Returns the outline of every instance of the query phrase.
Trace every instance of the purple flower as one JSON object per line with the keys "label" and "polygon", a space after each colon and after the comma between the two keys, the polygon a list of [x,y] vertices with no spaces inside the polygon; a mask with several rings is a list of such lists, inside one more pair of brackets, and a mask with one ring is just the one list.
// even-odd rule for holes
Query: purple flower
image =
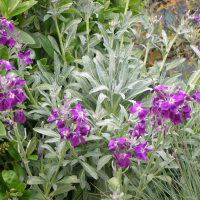
{"label": "purple flower", "polygon": [[74,135],[72,139],[71,140],[71,145],[75,147],[76,146],[78,146],[80,142],[83,144],[85,144],[85,139],[83,137],[85,134],[86,133],[81,131],[81,127],[77,126],[75,130],[74,131]]}
{"label": "purple flower", "polygon": [[191,96],[196,102],[200,104],[200,92],[197,92]]}
{"label": "purple flower", "polygon": [[146,148],[147,143],[147,139],[144,143],[141,143],[134,147],[133,149],[136,153],[136,156],[138,160],[144,160],[146,163],[147,160],[146,153],[153,150],[154,149],[150,149]]}
{"label": "purple flower", "polygon": [[20,103],[20,99],[16,96],[18,95],[16,95],[12,92],[5,92],[7,93],[4,93],[8,95],[7,99],[5,99],[6,110],[7,109],[8,109],[12,108],[16,106],[19,101]]}
{"label": "purple flower", "polygon": [[88,125],[86,124],[84,125],[79,127],[79,129],[82,135],[87,135],[87,137],[89,137],[91,129],[92,128]]}
{"label": "purple flower", "polygon": [[10,32],[13,32],[13,28],[15,27],[14,23],[13,23],[9,21],[7,21],[4,17],[4,20],[2,24],[0,25],[3,27],[7,27]]}
{"label": "purple flower", "polygon": [[131,157],[131,153],[132,152],[128,151],[124,153],[122,153],[114,152],[114,154],[116,158],[118,166],[122,168],[128,167],[131,163],[131,161],[127,158],[131,158],[132,156]]}
{"label": "purple flower", "polygon": [[124,138],[120,138],[118,139],[115,141],[116,140],[111,140],[108,145],[109,147],[109,151],[115,151],[117,147],[121,150],[124,150],[126,145],[126,139]]}
{"label": "purple flower", "polygon": [[16,109],[18,110],[14,110],[18,113],[13,117],[13,121],[16,122],[22,121],[21,122],[21,124],[24,124],[26,121],[25,114],[24,116],[23,109]]}
{"label": "purple flower", "polygon": [[52,108],[51,113],[51,118],[50,116],[47,120],[47,122],[52,122],[57,119],[58,115],[58,111],[55,111],[54,108]]}
{"label": "purple flower", "polygon": [[11,79],[11,82],[9,86],[10,89],[12,89],[16,87],[18,85],[24,85],[26,81],[19,78],[20,77],[16,78],[12,78],[12,80],[10,77],[6,77],[6,78],[8,81],[8,83]]}
{"label": "purple flower", "polygon": [[188,106],[184,106],[182,107],[183,119],[185,119],[189,118],[192,112],[191,108]]}
{"label": "purple flower", "polygon": [[69,129],[68,130],[65,126],[62,130],[62,132],[60,132],[61,140],[65,137],[66,139],[70,140],[71,139],[71,135],[73,135],[68,133],[73,130]]}
{"label": "purple flower", "polygon": [[197,47],[200,52],[200,46],[197,46]]}
{"label": "purple flower", "polygon": [[79,104],[74,105],[76,106],[76,110],[74,109],[71,110],[71,112],[74,117],[72,120],[72,122],[76,121],[78,126],[82,125],[81,124],[82,119],[86,124],[88,124],[88,120],[87,122],[85,115],[87,112],[82,109],[81,110],[81,105]]}
{"label": "purple flower", "polygon": [[133,114],[133,113],[138,112],[138,116],[140,120],[143,120],[145,118],[149,111],[143,108],[141,108],[142,103],[140,102],[135,103],[130,109],[129,112]]}
{"label": "purple flower", "polygon": [[19,58],[23,60],[22,61],[23,66],[25,66],[26,63],[32,64],[33,62],[31,58],[29,58],[30,54],[30,50],[28,50],[25,54],[19,53],[18,54]]}
{"label": "purple flower", "polygon": [[145,121],[143,119],[140,124],[139,122],[138,125],[134,126],[134,129],[129,131],[129,132],[131,136],[139,138],[143,133],[146,133],[145,129],[146,129]]}
{"label": "purple flower", "polygon": [[0,29],[0,44],[6,45],[13,46],[17,43],[16,42],[12,37],[13,36],[9,35],[8,31],[7,33],[3,28],[1,31]]}
{"label": "purple flower", "polygon": [[176,110],[177,106],[179,106],[183,104],[184,102],[184,95],[181,93],[176,94],[178,95],[172,95],[167,97],[168,99],[168,101],[162,102],[160,107],[161,107],[162,110],[167,110],[171,109],[169,110],[173,112]]}
{"label": "purple flower", "polygon": [[170,118],[172,122],[176,125],[180,123],[183,123],[182,116],[181,117],[181,113],[178,109],[174,112],[171,112],[170,114]]}
{"label": "purple flower", "polygon": [[0,66],[1,64],[0,69],[1,71],[5,69],[6,71],[10,71],[8,70],[12,69],[14,70],[14,66],[10,64],[12,63],[6,60],[1,59],[0,62]]}
{"label": "purple flower", "polygon": [[197,22],[199,22],[199,19],[200,17],[196,17],[198,16],[194,17],[194,21]]}

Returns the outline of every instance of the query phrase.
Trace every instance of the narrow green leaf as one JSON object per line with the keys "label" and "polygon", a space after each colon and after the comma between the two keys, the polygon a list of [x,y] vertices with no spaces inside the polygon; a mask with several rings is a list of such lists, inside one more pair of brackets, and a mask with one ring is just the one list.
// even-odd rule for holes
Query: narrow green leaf
{"label": "narrow green leaf", "polygon": [[64,178],[56,183],[56,184],[61,183],[66,184],[79,183],[80,183],[80,180],[76,178],[78,177],[74,175],[70,176]]}
{"label": "narrow green leaf", "polygon": [[33,176],[31,177],[27,180],[27,184],[31,185],[46,184],[47,182],[47,180],[46,180],[41,177],[37,176]]}
{"label": "narrow green leaf", "polygon": [[37,3],[37,1],[27,1],[22,3],[11,13],[9,13],[9,17],[12,17],[17,15],[27,10],[31,7]]}
{"label": "narrow green leaf", "polygon": [[104,85],[99,85],[95,87],[91,90],[90,90],[89,94],[90,94],[101,91],[105,90],[110,91],[109,88]]}
{"label": "narrow green leaf", "polygon": [[29,145],[30,146],[28,146],[26,151],[27,155],[31,155],[36,148],[37,144],[37,138],[35,137],[34,136],[31,140],[31,141]]}
{"label": "narrow green leaf", "polygon": [[21,200],[45,200],[43,196],[39,193],[35,191],[32,190],[28,191],[30,190],[27,190],[23,191],[23,196],[18,199]]}
{"label": "narrow green leaf", "polygon": [[25,175],[24,171],[21,166],[17,163],[15,163],[14,166],[14,170],[17,175],[19,179],[19,183],[22,183],[24,180]]}
{"label": "narrow green leaf", "polygon": [[2,122],[0,120],[0,136],[5,136],[6,134],[6,130]]}
{"label": "narrow green leaf", "polygon": [[110,161],[110,159],[114,156],[110,155],[106,155],[102,157],[101,157],[98,162],[97,166],[97,170],[101,170],[101,169],[106,163]]}
{"label": "narrow green leaf", "polygon": [[65,193],[71,190],[74,190],[75,188],[76,187],[72,186],[69,184],[70,185],[66,185],[62,187],[56,188],[58,189],[51,193],[50,194],[49,196],[51,197],[55,196],[59,194]]}
{"label": "narrow green leaf", "polygon": [[48,34],[48,38],[55,50],[61,55],[61,54],[58,44],[55,39],[55,38],[49,35]]}
{"label": "narrow green leaf", "polygon": [[10,143],[8,149],[9,154],[16,160],[21,160],[21,158],[19,154],[13,146],[13,145],[14,144]]}
{"label": "narrow green leaf", "polygon": [[93,167],[92,167],[88,164],[84,162],[80,161],[80,163],[85,170],[85,171],[89,172],[87,173],[89,174],[95,179],[99,178],[98,177],[96,172]]}
{"label": "narrow green leaf", "polygon": [[40,127],[36,128],[38,127],[34,128],[35,131],[41,134],[56,138],[60,137],[61,136],[57,133],[49,129],[45,128],[38,128]]}

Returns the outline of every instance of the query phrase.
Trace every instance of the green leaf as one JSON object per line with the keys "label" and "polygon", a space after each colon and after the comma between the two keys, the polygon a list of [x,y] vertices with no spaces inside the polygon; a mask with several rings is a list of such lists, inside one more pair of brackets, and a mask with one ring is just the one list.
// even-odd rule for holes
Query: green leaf
{"label": "green leaf", "polygon": [[109,160],[114,156],[110,155],[106,155],[102,157],[101,157],[98,162],[97,166],[97,170],[100,170],[108,161],[109,163]]}
{"label": "green leaf", "polygon": [[31,140],[30,144],[29,145],[26,150],[27,155],[31,155],[36,148],[37,144],[37,138],[35,137],[34,136]]}
{"label": "green leaf", "polygon": [[79,183],[80,183],[80,180],[76,178],[78,177],[74,175],[70,176],[64,178],[56,183],[56,184],[61,183],[66,184]]}
{"label": "green leaf", "polygon": [[46,180],[41,177],[37,176],[33,176],[31,177],[27,180],[27,184],[31,185],[46,184],[47,182],[47,180]]}
{"label": "green leaf", "polygon": [[199,58],[200,60],[200,52],[196,46],[192,45],[189,46],[194,50],[194,51]]}
{"label": "green leaf", "polygon": [[2,122],[0,120],[0,136],[6,136],[6,130]]}
{"label": "green leaf", "polygon": [[50,193],[50,195],[48,196],[52,197],[59,194],[65,193],[71,190],[74,190],[76,188],[73,186],[69,185],[65,185],[65,186],[57,188],[54,192]]}
{"label": "green leaf", "polygon": [[172,183],[170,182],[172,182],[172,178],[169,176],[165,175],[162,175],[154,177],[157,178],[166,182]]}
{"label": "green leaf", "polygon": [[32,191],[26,190],[24,191],[23,192],[23,196],[18,199],[21,200],[45,200],[43,196],[39,193],[35,192],[37,191]]}
{"label": "green leaf", "polygon": [[10,143],[8,149],[9,154],[16,160],[19,160],[17,161],[21,160],[21,158],[19,154],[15,149],[16,148],[14,148],[12,143]]}
{"label": "green leaf", "polygon": [[29,155],[27,158],[30,160],[38,160],[38,155]]}
{"label": "green leaf", "polygon": [[180,58],[176,59],[170,63],[166,64],[167,70],[167,71],[172,69],[178,66],[184,62],[185,62],[186,59],[184,58]]}
{"label": "green leaf", "polygon": [[54,48],[54,50],[56,50],[61,56],[61,53],[57,42],[54,37],[53,37],[49,35],[48,38]]}
{"label": "green leaf", "polygon": [[60,138],[60,135],[57,133],[49,129],[45,128],[41,128],[37,127],[39,128],[34,128],[35,131],[41,134],[56,138]]}
{"label": "green leaf", "polygon": [[39,38],[39,40],[42,46],[49,56],[53,59],[54,57],[54,50],[52,49],[54,49],[50,42],[48,38],[42,34],[38,34]]}
{"label": "green leaf", "polygon": [[34,15],[32,16],[27,19],[21,24],[20,25],[19,27],[22,28],[27,26],[32,23],[35,17]]}
{"label": "green leaf", "polygon": [[25,190],[26,186],[26,184],[25,183],[21,183],[17,185],[16,190],[20,192],[23,192]]}
{"label": "green leaf", "polygon": [[85,170],[84,169],[80,171],[82,172],[79,173],[80,182],[80,186],[83,190],[84,189],[86,185],[85,174]]}
{"label": "green leaf", "polygon": [[65,52],[65,57],[67,62],[71,62],[75,60],[75,58],[70,55],[72,54],[68,51]]}
{"label": "green leaf", "polygon": [[22,183],[24,180],[25,175],[24,171],[21,166],[17,163],[15,163],[14,166],[14,170],[17,175],[19,179],[19,183]]}
{"label": "green leaf", "polygon": [[3,200],[7,200],[7,194],[0,192],[0,199]]}
{"label": "green leaf", "polygon": [[89,175],[90,175],[95,179],[99,178],[98,177],[96,172],[93,167],[92,167],[88,164],[84,162],[80,161],[80,163],[85,170],[86,171],[87,171]]}
{"label": "green leaf", "polygon": [[[12,35],[13,39],[16,40],[17,40],[17,35],[19,32],[20,31],[19,41],[21,41],[22,39],[22,43],[25,44],[29,42],[31,44],[35,44],[35,42],[33,38],[27,33],[23,31],[22,30],[17,28],[18,27],[14,27],[14,31],[11,33],[8,34]],[[8,31],[7,27],[3,28],[7,31]]]}
{"label": "green leaf", "polygon": [[16,188],[19,182],[19,180],[16,173],[14,171],[10,170],[8,171],[4,170],[2,173],[3,180],[4,180],[7,185],[7,186],[9,189]]}
{"label": "green leaf", "polygon": [[[7,1],[9,0],[0,0],[0,3],[3,7],[6,15],[8,14],[8,2]],[[8,16],[4,16],[6,17]]]}
{"label": "green leaf", "polygon": [[88,152],[88,153],[84,155],[84,157],[88,157],[95,156],[96,157],[97,156],[101,156],[102,154],[98,152],[94,151],[90,152]]}
{"label": "green leaf", "polygon": [[22,3],[11,13],[9,13],[9,17],[12,17],[17,15],[27,10],[31,7],[37,3],[37,1],[27,1]]}
{"label": "green leaf", "polygon": [[8,50],[6,46],[4,46],[4,47],[0,49],[0,58],[5,60],[9,61],[9,57]]}
{"label": "green leaf", "polygon": [[26,109],[26,106],[18,102],[16,106],[19,108]]}
{"label": "green leaf", "polygon": [[99,85],[95,87],[91,90],[90,90],[89,94],[90,94],[101,91],[105,90],[110,91],[109,88],[104,85]]}

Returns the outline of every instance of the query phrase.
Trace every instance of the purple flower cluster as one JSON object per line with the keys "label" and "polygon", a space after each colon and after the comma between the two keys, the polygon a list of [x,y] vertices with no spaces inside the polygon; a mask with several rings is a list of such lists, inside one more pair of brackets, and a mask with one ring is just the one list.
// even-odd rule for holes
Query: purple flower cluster
{"label": "purple flower cluster", "polygon": [[[51,117],[47,118],[47,122],[52,122],[56,120],[57,121],[56,125],[60,135],[61,140],[65,138],[70,141],[72,146],[78,146],[80,143],[85,144],[85,140],[84,136],[89,136],[90,134],[91,128],[88,124],[88,122],[85,115],[86,113],[87,112],[82,109],[80,104],[75,104],[76,109],[72,109],[68,107],[66,102],[66,98],[64,96],[65,103],[66,104],[57,110],[52,109],[51,112]],[[73,125],[74,128],[70,129],[69,126],[69,119]]]}
{"label": "purple flower cluster", "polygon": [[[13,108],[19,103],[23,104],[23,103],[25,100],[24,89],[19,86],[21,86],[25,84],[25,80],[21,80],[20,78],[7,77],[3,76],[5,77],[0,77],[0,111],[5,111]],[[22,109],[17,109],[16,112],[17,113],[13,120],[16,122],[21,121],[21,123],[24,123],[26,120]]]}
{"label": "purple flower cluster", "polygon": [[7,27],[10,32],[13,32],[13,28],[15,27],[14,23],[13,23],[9,21],[5,18],[4,17],[0,17],[0,26],[5,27]]}
{"label": "purple flower cluster", "polygon": [[10,71],[8,70],[13,69],[14,70],[15,69],[13,65],[10,64],[12,63],[6,60],[2,59],[0,61],[0,71],[4,70],[5,68],[6,71]]}
{"label": "purple flower cluster", "polygon": [[[182,123],[185,119],[189,118],[192,112],[190,107],[188,106],[189,102],[194,100],[198,103],[200,103],[200,92],[195,91],[195,92],[191,97],[186,93],[177,87],[176,89],[159,85],[154,87],[151,93],[156,92],[157,96],[153,98],[152,102],[153,104],[149,111],[141,107],[143,103],[138,102],[132,105],[129,111],[131,114],[137,113],[140,120],[138,124],[134,126],[133,130],[130,130],[126,138],[120,138],[115,140],[111,140],[108,145],[110,151],[115,151],[114,153],[118,166],[122,168],[129,166],[131,162],[129,158],[133,157],[130,150],[133,150],[138,160],[142,160],[147,161],[147,157],[146,156],[147,152],[154,150],[152,149],[146,148],[147,144],[147,139],[143,143],[139,143],[142,137],[142,134],[146,133],[145,128],[146,130],[145,120],[148,119],[150,124],[155,128],[159,134],[161,128],[161,132],[165,134],[165,125],[164,121],[167,120],[169,123],[169,119],[175,125]],[[121,153],[117,152],[119,151],[124,151]]]}
{"label": "purple flower cluster", "polygon": [[198,9],[191,15],[190,16],[190,11],[187,12],[185,9],[184,14],[184,20],[188,19],[190,21],[199,22],[199,18],[200,18],[199,16],[194,16],[197,14],[198,10]]}
{"label": "purple flower cluster", "polygon": [[151,110],[158,118],[160,121],[160,118],[169,119],[176,125],[184,122],[182,121],[188,118],[189,118],[192,112],[189,106],[188,105],[189,102],[193,100],[188,94],[184,92],[179,88],[177,88],[174,92],[174,90],[167,87],[161,86],[160,85],[153,88],[152,93],[157,92],[157,97],[153,99],[153,106]]}

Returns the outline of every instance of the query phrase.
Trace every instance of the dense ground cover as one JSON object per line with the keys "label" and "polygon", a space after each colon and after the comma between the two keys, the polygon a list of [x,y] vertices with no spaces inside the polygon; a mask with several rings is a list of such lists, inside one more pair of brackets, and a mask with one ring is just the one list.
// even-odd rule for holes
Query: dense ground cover
{"label": "dense ground cover", "polygon": [[[27,200],[59,200],[66,199],[75,200],[144,199],[148,200],[163,199],[199,199],[200,182],[199,173],[200,138],[199,133],[199,113],[200,93],[199,82],[200,74],[199,61],[200,57],[199,36],[199,12],[197,8],[198,4],[195,0],[191,2],[173,1],[167,4],[162,4],[155,1],[128,0],[110,1],[104,0],[100,1],[84,0],[71,1],[67,0],[40,0],[36,1],[8,0],[0,0],[1,15],[0,20],[0,178],[0,199]],[[174,21],[169,22],[164,16],[160,16],[159,11],[164,9],[169,12]],[[178,69],[187,65],[195,69],[189,73],[180,73]],[[182,10],[184,5],[187,10]]]}

